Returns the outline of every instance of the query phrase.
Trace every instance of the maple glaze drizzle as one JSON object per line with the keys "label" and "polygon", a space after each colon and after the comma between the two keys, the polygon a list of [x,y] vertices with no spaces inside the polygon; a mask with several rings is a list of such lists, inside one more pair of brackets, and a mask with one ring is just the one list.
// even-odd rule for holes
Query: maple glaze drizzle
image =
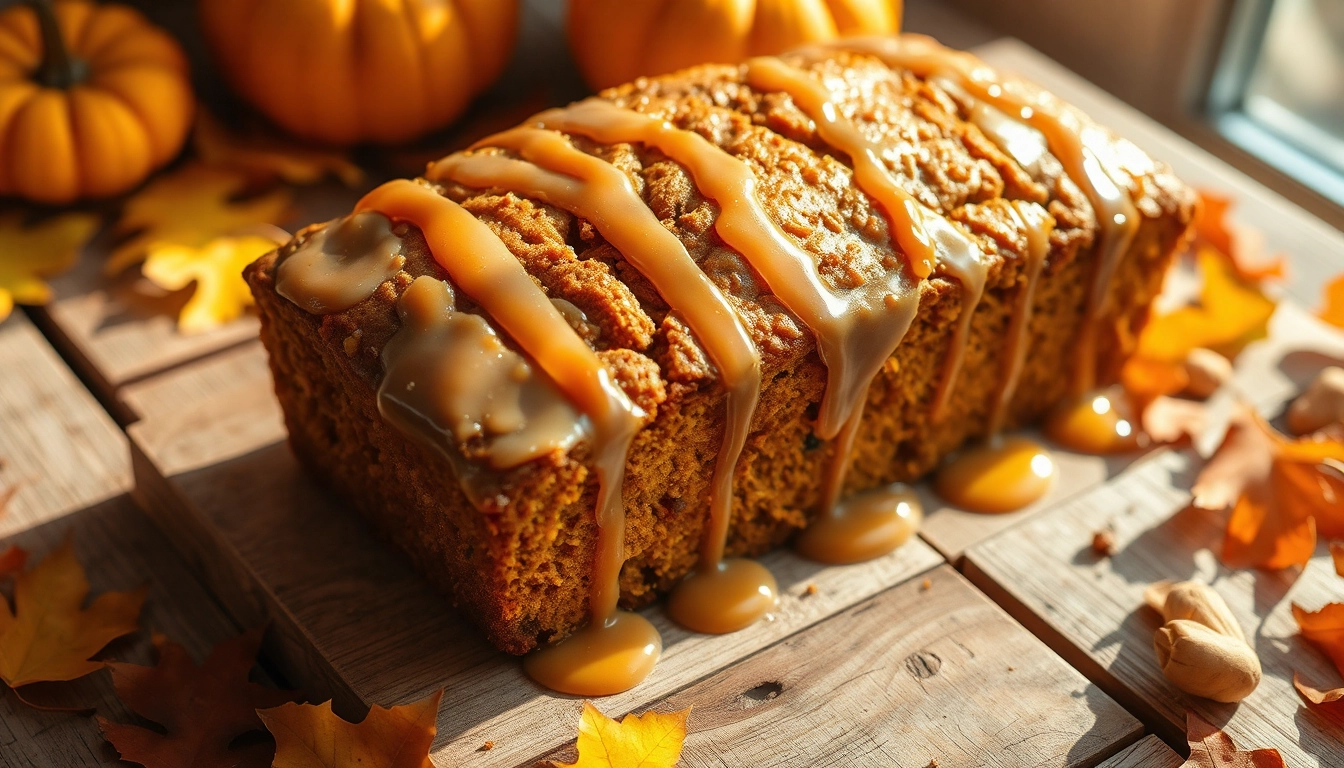
{"label": "maple glaze drizzle", "polygon": [[[555,383],[577,410],[589,420],[599,489],[597,497],[598,542],[591,582],[590,623],[586,631],[537,652],[526,670],[539,682],[553,689],[578,695],[604,695],[633,687],[651,668],[662,648],[658,632],[642,617],[617,611],[620,568],[624,560],[624,512],[622,486],[629,443],[646,415],[613,380],[595,353],[577,334],[490,227],[428,186],[397,179],[372,190],[355,206],[356,213],[374,210],[393,220],[409,222],[421,230],[431,254],[460,290],[472,298]],[[574,665],[576,647],[600,648],[611,658],[644,659],[647,664],[617,664],[602,681],[601,690],[578,690],[584,673]],[[600,663],[591,656],[582,656],[585,664]]]}
{"label": "maple glaze drizzle", "polygon": [[[838,502],[869,384],[903,338],[918,308],[918,290],[898,270],[844,293],[832,292],[820,279],[811,256],[793,244],[763,210],[755,194],[755,175],[746,165],[694,132],[678,129],[663,120],[590,99],[565,109],[547,111],[536,118],[539,124],[610,144],[639,142],[653,146],[687,169],[701,193],[719,203],[720,213],[715,226],[722,239],[746,258],[790,311],[799,316],[816,337],[818,351],[828,370],[828,381],[816,429],[817,436],[835,441],[823,489],[822,514],[809,525],[837,529],[837,533],[816,540],[837,541],[860,530],[838,518],[847,511]],[[940,254],[961,235],[940,217],[924,215],[892,184],[885,193],[899,213],[892,220],[898,243],[916,243],[921,253]],[[713,585],[737,582],[704,569],[698,577],[707,583],[694,588],[699,595],[715,595]],[[827,135],[862,137],[831,108],[836,118],[828,124]],[[891,522],[892,529],[909,525],[909,517]],[[886,539],[894,549],[905,539],[892,535]],[[823,87],[813,100],[830,103]],[[673,600],[674,611],[693,602]],[[875,169],[868,176],[881,178]]]}
{"label": "maple glaze drizzle", "polygon": [[[750,428],[761,386],[760,357],[749,334],[729,302],[690,256],[680,239],[660,223],[623,173],[610,163],[575,148],[562,134],[538,128],[517,128],[486,138],[475,146],[508,149],[522,159],[480,152],[452,155],[430,165],[428,176],[435,180],[451,180],[470,187],[503,189],[542,200],[589,221],[632,265],[651,281],[673,312],[684,318],[718,370],[727,391],[727,419],[711,482],[710,519],[703,539],[699,565],[678,587],[667,607],[675,620],[694,631],[719,633],[733,631],[753,623],[776,605],[778,588],[770,572],[752,561],[723,558],[733,502],[733,474]],[[696,594],[696,599],[677,599],[677,593]]]}
{"label": "maple glaze drizzle", "polygon": [[1139,225],[1139,214],[1121,178],[1122,171],[1108,169],[1100,159],[1101,147],[1110,141],[1109,135],[1082,113],[1042,89],[1015,78],[1004,78],[974,55],[946,48],[930,37],[906,34],[895,37],[848,38],[812,47],[798,52],[813,58],[829,50],[843,49],[878,58],[890,66],[906,69],[925,79],[943,78],[953,81],[970,96],[1041,132],[1052,154],[1062,163],[1067,174],[1083,191],[1093,207],[1102,234],[1095,248],[1098,257],[1079,338],[1073,391],[1081,396],[1095,388],[1100,324],[1106,308],[1107,290],[1121,256],[1127,251]]}
{"label": "maple glaze drizzle", "polygon": [[371,296],[378,286],[395,276],[406,262],[402,253],[402,239],[394,234],[389,220],[376,212],[367,212],[342,218],[310,236],[278,263],[275,274],[275,289],[278,294],[311,313],[326,314],[342,312]]}
{"label": "maple glaze drizzle", "polygon": [[695,132],[679,129],[664,120],[593,98],[570,106],[541,113],[533,120],[540,126],[586,137],[606,144],[641,143],[655,148],[687,169],[702,194],[720,205],[715,231],[761,275],[772,293],[814,333],[820,357],[827,367],[828,380],[816,428],[817,436],[827,440],[835,436],[863,401],[867,387],[906,332],[917,310],[917,291],[901,270],[890,270],[879,279],[867,280],[862,286],[843,292],[831,290],[820,278],[813,257],[794,243],[763,209],[756,193],[755,175],[747,165]]}
{"label": "maple glaze drizzle", "polygon": [[936,263],[960,282],[963,292],[961,311],[933,402],[932,417],[935,422],[942,418],[960,372],[972,318],[982,296],[988,269],[977,244],[938,213],[926,209],[900,186],[882,157],[883,147],[863,134],[859,127],[843,115],[827,87],[807,73],[775,57],[757,57],[746,62],[746,82],[757,90],[776,91],[788,94],[798,108],[815,124],[818,136],[829,145],[850,157],[856,182],[865,193],[876,200],[888,219],[893,239],[904,253],[915,275],[921,279],[930,276]]}

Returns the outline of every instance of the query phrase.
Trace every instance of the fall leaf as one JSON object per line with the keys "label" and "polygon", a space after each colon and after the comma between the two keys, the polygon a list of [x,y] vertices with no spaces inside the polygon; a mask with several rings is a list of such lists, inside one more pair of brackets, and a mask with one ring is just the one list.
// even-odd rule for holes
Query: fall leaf
{"label": "fall leaf", "polygon": [[71,680],[101,669],[105,663],[88,660],[112,640],[135,631],[146,592],[144,588],[128,592],[109,592],[98,596],[85,611],[80,609],[90,589],[84,570],[76,558],[71,541],[67,540],[33,569],[17,576],[14,591],[14,611],[10,610],[9,602],[0,597],[0,679],[13,688],[36,682]]}
{"label": "fall leaf", "polygon": [[1344,687],[1322,690],[1303,682],[1298,672],[1294,672],[1294,687],[1304,699],[1327,714],[1338,719],[1344,719]]}
{"label": "fall leaf", "polygon": [[1324,290],[1325,302],[1322,308],[1317,315],[1326,322],[1339,327],[1344,327],[1344,275],[1340,275],[1326,285]]}
{"label": "fall leaf", "polygon": [[1230,566],[1277,568],[1306,564],[1315,550],[1317,531],[1328,537],[1344,536],[1344,480],[1323,462],[1344,459],[1344,443],[1320,435],[1291,441],[1271,428],[1250,408],[1242,405],[1233,416],[1222,445],[1200,473],[1192,489],[1195,507],[1214,510],[1231,509],[1221,558]]}
{"label": "fall leaf", "polygon": [[1277,749],[1270,748],[1248,751],[1237,749],[1230,736],[1191,710],[1187,710],[1187,738],[1190,748],[1190,757],[1182,768],[1286,768],[1286,764]]}
{"label": "fall leaf", "polygon": [[365,173],[342,152],[300,145],[293,140],[253,130],[244,136],[232,131],[203,109],[198,110],[193,133],[193,144],[197,157],[208,165],[235,169],[263,179],[277,178],[290,184],[299,185],[312,184],[333,175],[350,188],[363,184]]}
{"label": "fall leaf", "polygon": [[671,768],[677,764],[686,734],[686,721],[691,709],[665,714],[649,712],[639,716],[628,714],[619,722],[606,716],[590,703],[585,701],[577,740],[578,760],[571,764],[554,764],[561,768]]}
{"label": "fall leaf", "polygon": [[105,269],[113,275],[146,257],[151,247],[157,244],[182,248],[200,248],[220,237],[232,236],[260,224],[277,224],[289,215],[293,194],[286,188],[274,189],[264,194],[241,200],[234,200],[248,188],[249,179],[245,173],[191,163],[157,178],[128,200],[116,225],[116,232],[128,238],[110,253]]}
{"label": "fall leaf", "polygon": [[179,330],[187,334],[205,332],[235,319],[254,301],[250,290],[242,276],[243,269],[258,257],[277,248],[278,238],[247,235],[238,237],[222,237],[211,240],[199,248],[159,243],[149,246],[147,258],[141,272],[154,284],[168,291],[182,290],[194,283],[196,290],[183,307],[179,316]]}
{"label": "fall leaf", "polygon": [[1230,221],[1227,215],[1234,202],[1230,196],[1207,189],[1199,191],[1200,203],[1195,221],[1196,244],[1206,243],[1218,252],[1244,281],[1258,283],[1268,279],[1282,279],[1286,272],[1286,258],[1280,254],[1268,260],[1264,255],[1263,236],[1257,231]]}
{"label": "fall leaf", "polygon": [[1294,602],[1292,610],[1302,635],[1331,659],[1340,673],[1344,676],[1344,603],[1330,603],[1317,611],[1308,611]]}
{"label": "fall leaf", "polygon": [[99,217],[93,214],[81,213],[66,213],[46,218],[25,227],[25,216],[17,210],[0,214],[0,321],[9,316],[15,303],[33,305],[45,304],[51,299],[51,288],[40,278],[67,270],[75,264],[79,253],[98,227]]}
{"label": "fall leaf", "polygon": [[28,552],[16,545],[10,545],[0,552],[0,579],[20,574],[26,564]]}
{"label": "fall leaf", "polygon": [[1158,414],[1148,414],[1149,409],[1162,398],[1182,392],[1190,382],[1185,365],[1192,351],[1199,348],[1210,349],[1232,360],[1248,342],[1265,337],[1276,304],[1255,286],[1238,278],[1227,262],[1209,248],[1199,251],[1197,263],[1204,279],[1198,302],[1153,318],[1141,332],[1135,354],[1123,366],[1121,374],[1122,383],[1142,426],[1156,442],[1168,442],[1194,435],[1190,429],[1203,427],[1203,408],[1162,402]]}
{"label": "fall leaf", "polygon": [[269,768],[275,747],[269,742],[254,743],[235,750],[229,745],[242,734],[265,728],[255,710],[293,701],[294,695],[248,681],[262,637],[262,630],[255,629],[217,645],[201,667],[195,665],[184,647],[156,634],[153,640],[160,659],[155,667],[115,662],[109,664],[118,696],[133,712],[163,727],[164,732],[98,718],[101,730],[124,760],[152,768]]}
{"label": "fall leaf", "polygon": [[436,733],[436,718],[442,694],[441,690],[419,701],[387,709],[374,705],[363,722],[351,724],[332,713],[330,701],[320,705],[286,704],[256,712],[276,740],[275,768],[431,768],[428,753]]}

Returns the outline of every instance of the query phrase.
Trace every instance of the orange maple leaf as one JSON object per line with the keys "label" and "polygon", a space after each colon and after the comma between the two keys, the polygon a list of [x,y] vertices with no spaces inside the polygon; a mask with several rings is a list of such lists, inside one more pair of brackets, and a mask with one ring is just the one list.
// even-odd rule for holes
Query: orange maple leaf
{"label": "orange maple leaf", "polygon": [[19,574],[25,568],[28,552],[16,545],[10,545],[0,553],[0,579]]}
{"label": "orange maple leaf", "polygon": [[590,703],[585,701],[581,717],[577,742],[578,760],[571,764],[551,764],[559,768],[672,768],[678,763],[686,733],[686,722],[691,709],[665,714],[649,711],[642,715],[627,714],[620,722],[606,716]]}
{"label": "orange maple leaf", "polygon": [[90,589],[84,570],[75,556],[71,540],[67,540],[33,569],[19,575],[15,584],[13,613],[7,600],[0,598],[0,679],[13,688],[36,682],[71,680],[101,669],[105,663],[88,660],[113,639],[135,631],[147,589],[100,594],[85,611],[80,609]]}
{"label": "orange maple leaf", "polygon": [[115,662],[109,664],[118,696],[136,714],[162,726],[164,733],[136,725],[117,723],[98,717],[101,730],[124,760],[152,768],[268,768],[274,753],[274,745],[266,741],[230,750],[230,744],[241,735],[265,728],[255,712],[259,708],[273,707],[294,699],[293,693],[267,688],[248,680],[262,637],[262,630],[255,629],[216,645],[203,665],[197,668],[184,648],[158,634],[153,639],[160,659],[155,667]]}
{"label": "orange maple leaf", "polygon": [[1304,637],[1328,656],[1333,661],[1340,673],[1344,675],[1344,603],[1330,603],[1317,611],[1308,611],[1295,603],[1292,606],[1293,614]]}
{"label": "orange maple leaf", "polygon": [[1187,710],[1187,738],[1190,748],[1190,757],[1182,768],[1286,768],[1286,764],[1277,749],[1269,748],[1247,751],[1238,749],[1230,736],[1191,710]]}
{"label": "orange maple leaf", "polygon": [[1326,322],[1339,327],[1344,327],[1344,275],[1340,275],[1325,286],[1324,291],[1324,305],[1317,315]]}
{"label": "orange maple leaf", "polygon": [[257,714],[277,741],[273,768],[396,768],[431,768],[428,754],[436,732],[436,718],[442,694],[442,689],[421,700],[387,709],[374,705],[362,722],[353,725],[332,713],[330,701],[320,705],[286,704],[276,708],[259,710]]}
{"label": "orange maple leaf", "polygon": [[[1344,603],[1331,603],[1316,611],[1308,611],[1295,603],[1291,607],[1301,635],[1331,658],[1340,674],[1344,676]],[[1295,671],[1294,676],[1294,686],[1309,703],[1333,717],[1344,719],[1344,687],[1329,689],[1319,689],[1302,681]]]}
{"label": "orange maple leaf", "polygon": [[1195,507],[1214,510],[1231,509],[1221,558],[1231,567],[1261,567],[1277,569],[1307,562],[1315,550],[1317,531],[1329,537],[1344,536],[1344,478],[1324,462],[1328,460],[1344,460],[1344,443],[1318,435],[1292,441],[1271,428],[1251,408],[1242,405],[1233,416],[1222,445],[1200,473],[1192,489]]}
{"label": "orange maple leaf", "polygon": [[1200,202],[1195,219],[1195,234],[1196,244],[1205,243],[1216,249],[1243,280],[1257,284],[1267,279],[1282,279],[1286,273],[1286,258],[1280,254],[1268,260],[1264,255],[1264,237],[1257,231],[1229,220],[1228,214],[1234,202],[1230,196],[1211,190],[1198,190]]}

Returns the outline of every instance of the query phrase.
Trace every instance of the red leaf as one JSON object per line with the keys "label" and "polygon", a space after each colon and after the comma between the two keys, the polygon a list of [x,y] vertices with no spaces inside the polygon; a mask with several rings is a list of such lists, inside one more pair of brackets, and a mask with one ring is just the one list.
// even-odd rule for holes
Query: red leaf
{"label": "red leaf", "polygon": [[118,696],[135,713],[164,727],[166,734],[133,725],[112,722],[100,717],[102,731],[124,760],[152,768],[265,768],[271,764],[275,746],[268,742],[252,743],[236,750],[228,747],[240,735],[265,728],[255,710],[294,700],[294,693],[267,688],[248,680],[261,641],[262,629],[255,629],[215,646],[203,665],[197,667],[183,647],[160,636],[153,638],[160,657],[154,668],[116,662],[109,664]]}

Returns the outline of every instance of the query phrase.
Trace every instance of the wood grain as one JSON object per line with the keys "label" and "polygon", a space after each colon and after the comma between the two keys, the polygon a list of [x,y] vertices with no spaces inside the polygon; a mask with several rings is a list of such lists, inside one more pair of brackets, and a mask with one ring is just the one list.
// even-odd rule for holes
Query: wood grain
{"label": "wood grain", "polygon": [[1100,764],[1099,768],[1179,768],[1186,760],[1155,736],[1150,735],[1145,737],[1111,758]]}
{"label": "wood grain", "polygon": [[[652,705],[651,710],[672,711],[690,707],[689,732],[680,766],[901,766],[909,768],[975,766],[1093,766],[1141,736],[1139,723],[963,580],[950,566],[942,566],[928,574],[927,581],[911,580]],[[571,747],[545,757],[555,759],[573,755]]]}
{"label": "wood grain", "polygon": [[[127,495],[121,495],[9,537],[2,544],[15,543],[31,551],[30,566],[70,535],[78,557],[86,569],[94,595],[110,590],[126,590],[149,584],[149,592],[141,618],[141,632],[112,642],[99,657],[148,665],[155,661],[150,635],[156,631],[183,645],[199,663],[215,644],[240,632],[188,570],[171,545]],[[6,691],[0,698],[0,766],[77,766],[118,763],[115,752],[105,743],[93,717],[35,710],[22,704]],[[136,720],[116,696],[108,672],[101,671],[71,683],[39,684],[24,687],[24,697],[48,705],[97,709],[98,714],[121,723]]]}
{"label": "wood grain", "polygon": [[[261,346],[255,343],[126,389],[127,400],[145,417],[130,429],[136,453],[137,494],[240,623],[249,624],[270,616],[276,629],[270,651],[299,684],[337,699],[338,705],[355,714],[369,703],[388,705],[418,698],[441,686],[447,686],[436,759],[444,764],[510,765],[571,738],[580,702],[540,690],[523,676],[515,659],[496,653],[390,550],[377,543],[352,513],[313,485],[291,457]],[[863,565],[825,568],[779,550],[762,560],[778,578],[784,595],[780,610],[748,630],[718,637],[690,634],[671,624],[656,607],[646,612],[663,633],[666,654],[652,677],[634,691],[603,700],[605,706],[624,711],[678,689],[942,561],[919,540],[891,555]],[[489,753],[474,753],[486,739],[497,744]]]}
{"label": "wood grain", "polygon": [[[1202,462],[1192,451],[1162,453],[1132,467],[1115,480],[969,550],[965,565],[967,577],[1171,744],[1183,746],[1186,706],[1224,728],[1242,748],[1277,747],[1294,767],[1339,766],[1344,729],[1305,709],[1290,683],[1294,669],[1322,686],[1340,684],[1331,662],[1299,639],[1289,604],[1295,601],[1313,610],[1341,596],[1341,586],[1323,546],[1303,573],[1226,569],[1216,561],[1225,523],[1222,515],[1189,508],[1188,489]],[[1257,690],[1239,706],[1218,704],[1184,694],[1167,682],[1158,667],[1151,642],[1161,619],[1143,605],[1142,590],[1159,579],[1192,579],[1208,582],[1226,599],[1260,656],[1265,676]],[[1116,553],[1100,559],[1090,549],[1093,533],[1109,526],[1115,533]]]}
{"label": "wood grain", "polygon": [[0,499],[12,491],[8,504],[0,504],[0,538],[126,492],[131,486],[131,471],[126,438],[23,313],[16,313],[0,323],[0,425]]}

